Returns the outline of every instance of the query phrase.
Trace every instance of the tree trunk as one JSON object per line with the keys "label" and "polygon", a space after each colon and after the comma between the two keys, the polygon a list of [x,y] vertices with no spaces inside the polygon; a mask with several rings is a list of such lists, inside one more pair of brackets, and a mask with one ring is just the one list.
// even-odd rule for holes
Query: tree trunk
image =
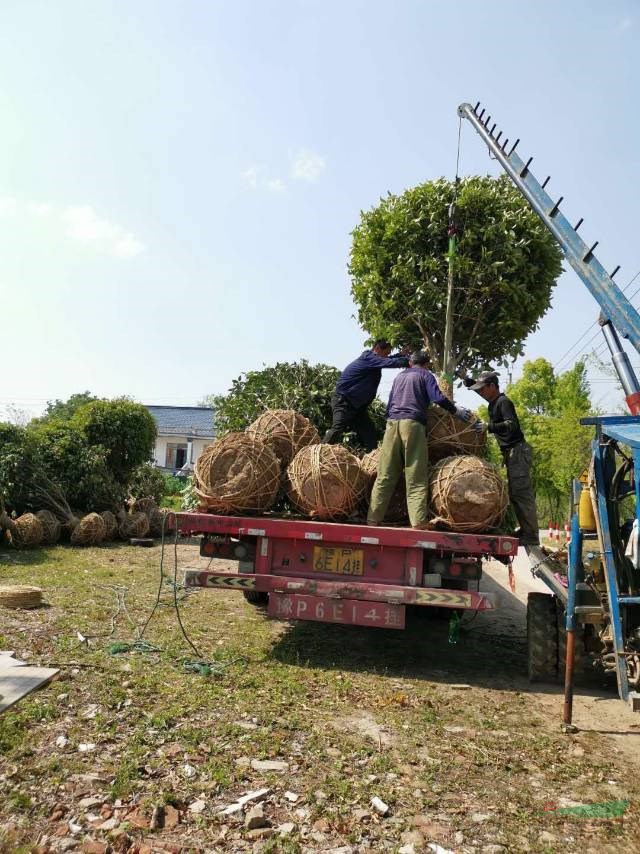
{"label": "tree trunk", "polygon": [[443,339],[442,370],[439,383],[442,391],[449,399],[453,401],[453,372],[455,368],[452,355],[453,343],[453,318],[454,296],[454,275],[453,262],[455,254],[456,244],[455,234],[450,232],[449,241],[448,266],[448,277],[447,300],[445,318],[445,326]]}

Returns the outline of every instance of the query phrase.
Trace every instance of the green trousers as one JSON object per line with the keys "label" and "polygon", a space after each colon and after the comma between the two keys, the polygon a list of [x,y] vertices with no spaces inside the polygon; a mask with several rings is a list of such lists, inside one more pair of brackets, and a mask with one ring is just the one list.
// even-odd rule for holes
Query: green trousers
{"label": "green trousers", "polygon": [[428,450],[425,426],[414,420],[388,420],[382,445],[376,480],[372,492],[368,514],[368,522],[382,522],[399,479],[404,471],[406,483],[407,501],[410,523],[414,527],[424,524],[427,520],[428,508]]}

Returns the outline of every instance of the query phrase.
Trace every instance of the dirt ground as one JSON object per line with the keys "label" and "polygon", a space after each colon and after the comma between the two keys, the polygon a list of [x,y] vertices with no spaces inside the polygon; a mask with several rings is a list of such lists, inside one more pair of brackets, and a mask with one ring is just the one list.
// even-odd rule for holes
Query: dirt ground
{"label": "dirt ground", "polygon": [[[410,615],[405,632],[324,624],[272,622],[235,592],[199,591],[179,603],[186,632],[214,672],[203,676],[177,625],[171,588],[163,583],[162,602],[144,635],[151,647],[116,647],[115,642],[132,641],[155,603],[160,551],[116,545],[92,549],[53,548],[26,553],[0,551],[0,581],[41,584],[49,606],[35,611],[0,612],[0,646],[33,663],[61,667],[59,677],[0,716],[0,852],[24,851],[151,852],[397,852],[636,851],[640,848],[637,826],[640,721],[607,689],[575,692],[575,736],[560,733],[562,698],[559,686],[530,686],[526,680],[525,597],[530,589],[545,589],[532,579],[523,555],[516,562],[516,596],[507,589],[505,567],[489,565],[480,588],[500,593],[500,611],[465,618],[458,643],[449,644],[448,621],[423,612]],[[193,545],[178,547],[178,566],[207,566]],[[173,574],[171,552],[165,554],[164,571]]]}

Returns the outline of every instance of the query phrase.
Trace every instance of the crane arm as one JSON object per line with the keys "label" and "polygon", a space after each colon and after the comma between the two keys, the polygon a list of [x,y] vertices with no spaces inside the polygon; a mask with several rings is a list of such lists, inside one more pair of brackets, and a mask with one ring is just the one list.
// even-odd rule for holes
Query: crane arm
{"label": "crane arm", "polygon": [[459,116],[469,121],[534,211],[540,218],[558,242],[566,258],[601,308],[600,324],[615,367],[623,387],[631,414],[640,414],[640,386],[628,358],[620,343],[616,330],[631,342],[636,351],[640,353],[640,315],[613,280],[612,275],[608,274],[594,253],[597,242],[590,247],[581,239],[577,232],[583,220],[572,226],[560,210],[561,196],[555,203],[545,190],[548,179],[541,185],[530,170],[531,158],[525,163],[516,152],[519,139],[509,148],[507,139],[500,143],[501,132],[494,136],[495,122],[490,129],[491,116],[483,120],[485,111],[478,112],[479,104],[473,107],[467,102],[458,107]]}

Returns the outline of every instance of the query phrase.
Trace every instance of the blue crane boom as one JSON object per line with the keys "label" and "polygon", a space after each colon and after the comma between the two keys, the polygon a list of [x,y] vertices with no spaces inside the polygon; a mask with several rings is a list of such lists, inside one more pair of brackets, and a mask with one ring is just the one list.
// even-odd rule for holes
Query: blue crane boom
{"label": "blue crane boom", "polygon": [[533,209],[556,239],[568,261],[598,303],[601,309],[599,321],[616,370],[625,393],[630,412],[635,415],[640,414],[640,386],[627,355],[620,344],[617,331],[640,353],[640,315],[613,280],[612,275],[608,274],[593,252],[598,242],[589,247],[576,232],[583,220],[572,226],[560,210],[561,196],[555,203],[545,189],[548,179],[541,185],[529,169],[532,157],[525,164],[516,151],[519,139],[508,150],[508,138],[500,143],[501,132],[495,134],[496,124],[490,126],[491,116],[484,117],[484,110],[479,112],[479,102],[474,108],[468,102],[458,106],[458,115],[469,121]]}

